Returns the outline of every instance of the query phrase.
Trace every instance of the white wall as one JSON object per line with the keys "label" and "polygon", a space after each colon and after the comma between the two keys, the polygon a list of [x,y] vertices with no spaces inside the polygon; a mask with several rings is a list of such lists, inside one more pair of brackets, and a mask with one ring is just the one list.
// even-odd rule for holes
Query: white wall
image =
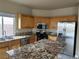
{"label": "white wall", "polygon": [[66,7],[68,8],[64,8],[52,10],[43,10],[33,9],[32,11],[32,15],[37,16],[42,16],[49,17],[60,16],[64,16],[77,15],[77,7]]}
{"label": "white wall", "polygon": [[0,12],[4,12],[15,13],[22,13],[31,15],[32,13],[32,9],[26,7],[18,4],[9,2],[5,0],[0,0]]}
{"label": "white wall", "polygon": [[64,8],[53,10],[51,12],[51,17],[58,16],[64,16],[73,15],[77,15],[77,7],[66,7],[68,8]]}
{"label": "white wall", "polygon": [[33,9],[32,11],[32,15],[35,16],[39,16],[50,17],[51,16],[50,11],[51,10],[45,10]]}

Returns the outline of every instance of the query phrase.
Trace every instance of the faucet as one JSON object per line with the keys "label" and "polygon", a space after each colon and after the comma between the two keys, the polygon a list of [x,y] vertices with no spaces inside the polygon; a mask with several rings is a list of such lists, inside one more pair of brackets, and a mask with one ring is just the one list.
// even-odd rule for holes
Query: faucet
{"label": "faucet", "polygon": [[4,37],[6,37],[6,31],[4,31]]}

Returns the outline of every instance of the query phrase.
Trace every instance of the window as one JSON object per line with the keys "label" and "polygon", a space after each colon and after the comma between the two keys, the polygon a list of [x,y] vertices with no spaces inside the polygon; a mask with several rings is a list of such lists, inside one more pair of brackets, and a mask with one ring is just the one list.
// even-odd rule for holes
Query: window
{"label": "window", "polygon": [[13,16],[14,17],[10,16],[2,16],[4,15],[0,16],[0,37],[5,36],[10,36],[14,35],[14,21],[15,17]]}
{"label": "window", "polygon": [[13,27],[14,19],[15,18],[9,17],[3,17],[3,28],[5,33],[4,34],[8,35],[6,36],[14,35]]}

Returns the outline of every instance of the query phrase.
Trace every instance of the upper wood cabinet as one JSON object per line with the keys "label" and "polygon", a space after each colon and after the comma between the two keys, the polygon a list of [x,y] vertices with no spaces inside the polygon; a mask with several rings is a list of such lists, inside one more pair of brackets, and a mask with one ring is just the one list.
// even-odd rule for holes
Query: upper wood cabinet
{"label": "upper wood cabinet", "polygon": [[34,16],[29,16],[22,14],[18,14],[17,19],[18,17],[18,28],[21,29],[29,29],[36,28],[38,23],[44,23],[48,25],[48,29],[55,29],[56,31],[57,27],[57,23],[59,22],[63,22],[67,21],[65,22],[77,21],[77,17],[75,16],[66,16],[52,17],[50,18],[46,17],[36,16],[32,17]]}
{"label": "upper wood cabinet", "polygon": [[75,16],[58,16],[60,17],[56,17],[50,18],[50,19],[55,22],[66,21],[77,21],[77,17]]}
{"label": "upper wood cabinet", "polygon": [[56,17],[50,18],[50,24],[49,28],[51,29],[55,29],[56,31],[57,27],[58,22],[70,22],[77,21],[77,17],[75,16],[59,16],[61,17]]}
{"label": "upper wood cabinet", "polygon": [[18,14],[17,18],[18,16],[18,22],[17,20],[18,24],[18,28],[20,29],[23,29],[34,28],[34,18],[32,16],[28,16],[23,14]]}
{"label": "upper wood cabinet", "polygon": [[34,21],[35,25],[35,29],[37,25],[37,23],[44,23],[48,25],[48,29],[49,27],[50,19],[46,17],[42,17],[36,16],[34,17],[35,23]]}

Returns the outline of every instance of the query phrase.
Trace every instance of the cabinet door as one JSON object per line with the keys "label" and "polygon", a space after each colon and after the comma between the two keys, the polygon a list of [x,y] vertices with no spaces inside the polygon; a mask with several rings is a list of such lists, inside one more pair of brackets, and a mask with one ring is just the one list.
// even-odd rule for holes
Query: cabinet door
{"label": "cabinet door", "polygon": [[2,47],[4,48],[0,48],[0,59],[8,59],[8,54],[5,52],[8,51],[8,47]]}
{"label": "cabinet door", "polygon": [[41,23],[40,18],[41,17],[36,17],[35,15],[34,20],[34,28],[36,28],[38,23]]}
{"label": "cabinet door", "polygon": [[59,20],[58,20],[54,18],[50,18],[50,22],[49,29],[52,29],[57,30],[57,24]]}
{"label": "cabinet door", "polygon": [[35,43],[33,42],[37,41],[35,35],[33,35],[28,39],[28,43]]}
{"label": "cabinet door", "polygon": [[60,22],[68,22],[77,21],[76,16],[58,16],[60,17],[56,17],[50,18],[50,29],[57,29],[57,23]]}
{"label": "cabinet door", "polygon": [[49,25],[50,19],[49,18],[43,17],[44,18],[40,19],[42,23],[48,24],[47,25],[49,29]]}
{"label": "cabinet door", "polygon": [[13,40],[9,42],[9,49],[14,49],[20,47],[20,40],[18,39],[14,40]]}
{"label": "cabinet door", "polygon": [[22,15],[21,18],[21,28],[23,29],[30,28],[34,28],[34,20],[32,16],[30,16]]}

